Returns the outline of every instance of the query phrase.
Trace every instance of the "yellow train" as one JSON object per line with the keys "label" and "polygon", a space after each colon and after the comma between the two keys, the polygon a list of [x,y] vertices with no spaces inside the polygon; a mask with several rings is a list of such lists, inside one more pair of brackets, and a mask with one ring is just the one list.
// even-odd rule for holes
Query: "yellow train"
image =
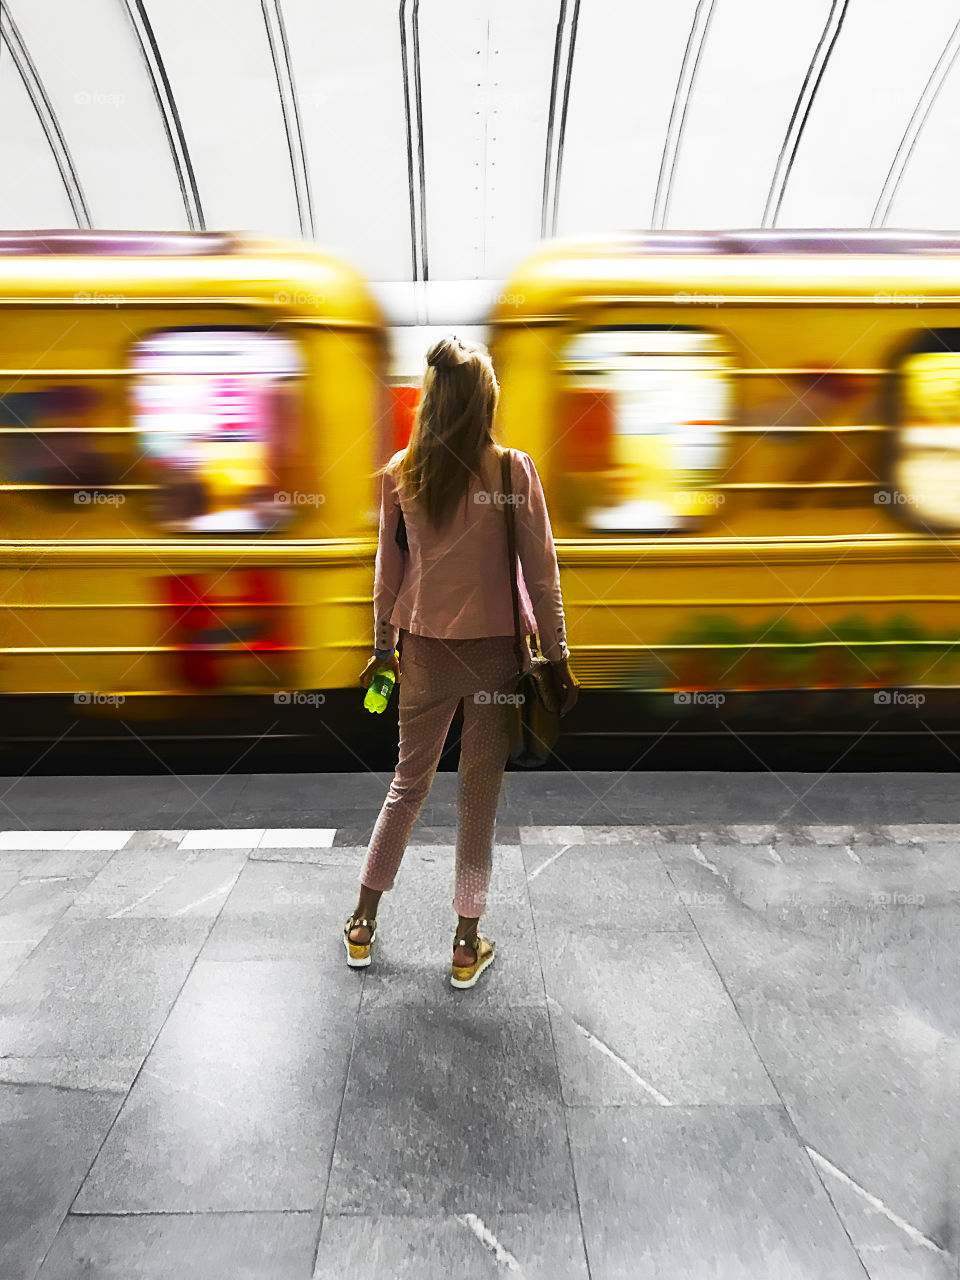
{"label": "yellow train", "polygon": [[[893,698],[960,685],[957,566],[960,549],[960,238],[905,232],[652,233],[545,244],[507,282],[489,322],[489,341],[501,381],[500,437],[535,457],[554,522],[574,669],[586,690],[645,690],[695,698],[706,691],[883,688]],[[391,385],[385,322],[362,278],[343,263],[303,245],[233,234],[49,232],[0,235],[0,694],[67,697],[81,716],[111,714],[120,700],[125,721],[174,712],[188,723],[207,695],[263,698],[279,706],[324,690],[354,691],[370,645],[377,520],[376,467],[405,442],[417,388]]]}
{"label": "yellow train", "polygon": [[108,714],[122,701],[124,719],[171,713],[170,698],[186,698],[195,709],[202,695],[272,695],[279,705],[305,690],[354,685],[371,628],[370,584],[376,533],[372,472],[392,446],[385,394],[387,351],[383,319],[363,280],[343,263],[300,245],[215,233],[39,233],[0,236],[0,591],[3,598],[0,693],[68,696],[80,716]]}
{"label": "yellow train", "polygon": [[585,687],[674,691],[881,688],[910,704],[910,690],[960,686],[960,486],[960,237],[918,233],[744,231],[711,234],[666,232],[546,243],[507,282],[491,320],[491,342],[502,384],[501,418],[507,440],[529,450],[541,471],[555,529],[575,670]]}

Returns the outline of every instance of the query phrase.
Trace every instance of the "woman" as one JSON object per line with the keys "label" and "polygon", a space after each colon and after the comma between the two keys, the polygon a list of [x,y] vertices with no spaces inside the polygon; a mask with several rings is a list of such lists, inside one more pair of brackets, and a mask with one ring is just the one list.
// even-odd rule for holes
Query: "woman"
{"label": "woman", "polygon": [[[509,750],[506,695],[514,691],[518,680],[505,511],[500,492],[500,450],[491,437],[499,389],[486,348],[448,337],[430,347],[421,398],[407,449],[395,453],[382,470],[382,497],[374,591],[375,651],[359,680],[366,688],[379,670],[394,670],[399,697],[399,756],[396,771],[373,832],[363,868],[358,906],[343,930],[350,966],[369,965],[381,892],[392,888],[409,836],[430,789],[450,723],[463,698],[454,908],[458,915],[450,982],[469,988],[494,958],[494,944],[477,932],[490,878],[495,817]],[[514,449],[511,482],[520,568],[518,579],[523,633],[538,631],[542,652],[553,664],[564,714],[576,703],[578,684],[568,667],[564,615],[554,542],[541,484],[531,457]],[[403,551],[396,538],[402,512],[408,547]],[[394,653],[402,629],[402,669]],[[531,654],[525,644],[525,669]]]}

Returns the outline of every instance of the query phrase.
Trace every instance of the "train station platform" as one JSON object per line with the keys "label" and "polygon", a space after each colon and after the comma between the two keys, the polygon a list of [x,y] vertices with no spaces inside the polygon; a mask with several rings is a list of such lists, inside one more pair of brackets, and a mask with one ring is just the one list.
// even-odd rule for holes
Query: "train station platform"
{"label": "train station platform", "polygon": [[605,1280],[955,1279],[960,1229],[960,836],[954,775],[537,773],[506,775],[484,931],[498,943],[498,959],[469,992],[449,986],[457,776],[439,773],[392,891],[381,899],[379,945],[369,970],[349,970],[340,937],[389,774],[2,779],[0,793],[0,1275],[5,1280],[287,1278]]}

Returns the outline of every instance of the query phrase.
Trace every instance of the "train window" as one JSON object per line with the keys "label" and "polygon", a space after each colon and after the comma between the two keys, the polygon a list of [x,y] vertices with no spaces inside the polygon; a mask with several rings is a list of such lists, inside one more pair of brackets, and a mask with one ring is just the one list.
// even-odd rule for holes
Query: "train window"
{"label": "train window", "polygon": [[895,503],[906,517],[931,529],[957,529],[960,525],[960,342],[960,330],[930,330],[900,364],[898,422],[892,492],[879,491],[877,500]]}
{"label": "train window", "polygon": [[693,328],[597,328],[575,335],[561,356],[560,485],[565,516],[587,529],[608,532],[665,532],[695,529],[714,513],[722,496],[710,489],[718,480],[725,453],[724,429],[732,414],[732,354],[717,335]]}
{"label": "train window", "polygon": [[133,344],[132,412],[150,478],[155,485],[152,517],[164,530],[182,532],[258,532],[284,528],[294,518],[295,507],[285,483],[299,417],[301,359],[297,344],[281,335],[249,329],[181,329],[155,332]]}

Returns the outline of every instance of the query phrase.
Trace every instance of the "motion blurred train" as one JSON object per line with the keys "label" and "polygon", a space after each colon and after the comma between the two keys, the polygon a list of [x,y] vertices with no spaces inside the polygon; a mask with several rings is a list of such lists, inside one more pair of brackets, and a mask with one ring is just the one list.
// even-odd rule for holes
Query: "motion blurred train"
{"label": "motion blurred train", "polygon": [[[707,704],[719,693],[873,689],[878,707],[959,688],[960,237],[908,232],[713,232],[660,232],[547,242],[509,279],[489,319],[488,340],[501,381],[500,438],[531,453],[542,477],[555,532],[573,665],[584,689],[668,698],[674,708]],[[343,262],[303,245],[233,234],[54,232],[0,235],[0,694],[25,710],[38,697],[66,698],[76,715],[174,716],[186,723],[214,698],[283,702],[354,688],[369,651],[379,498],[374,470],[407,441],[419,390],[390,376],[387,325],[364,280]]]}

